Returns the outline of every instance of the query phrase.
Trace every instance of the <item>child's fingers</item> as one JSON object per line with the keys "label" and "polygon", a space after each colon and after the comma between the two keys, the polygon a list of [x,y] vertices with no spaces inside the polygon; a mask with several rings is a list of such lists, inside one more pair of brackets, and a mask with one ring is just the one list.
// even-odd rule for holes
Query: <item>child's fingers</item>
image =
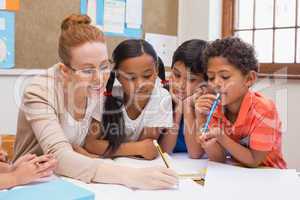
{"label": "child's fingers", "polygon": [[193,95],[193,99],[196,100],[205,93],[203,91],[201,88],[200,88],[196,89],[196,90]]}
{"label": "child's fingers", "polygon": [[22,156],[15,161],[14,166],[18,166],[19,164],[33,160],[35,157],[36,159],[36,155],[34,154],[27,154],[23,156]]}
{"label": "child's fingers", "polygon": [[219,127],[213,127],[212,130],[212,134],[216,135],[215,136],[215,137],[222,136],[220,135],[224,134],[223,129],[222,129]]}
{"label": "child's fingers", "polygon": [[201,145],[203,145],[206,141],[206,139],[204,138],[206,138],[204,134],[201,134],[201,135],[197,137],[197,142]]}
{"label": "child's fingers", "polygon": [[53,171],[51,170],[47,171],[45,171],[38,173],[39,178],[43,178],[51,176],[53,173]]}
{"label": "child's fingers", "polygon": [[217,138],[221,135],[223,134],[221,129],[218,127],[212,127],[212,129],[211,127],[209,131],[206,135],[207,139]]}
{"label": "child's fingers", "polygon": [[50,153],[44,155],[46,156],[50,159],[54,158],[54,154]]}
{"label": "child's fingers", "polygon": [[6,151],[2,150],[0,152],[0,161],[6,162],[7,161],[7,157],[8,155]]}
{"label": "child's fingers", "polygon": [[216,99],[216,95],[212,94],[205,94],[200,96],[203,98],[208,99],[212,100],[212,101]]}
{"label": "child's fingers", "polygon": [[0,155],[7,155],[7,152],[3,150],[0,150]]}
{"label": "child's fingers", "polygon": [[46,162],[38,164],[36,165],[38,166],[37,169],[39,173],[45,171],[54,170],[57,164],[57,161],[55,159],[51,159],[53,160],[50,160]]}
{"label": "child's fingers", "polygon": [[35,154],[27,154],[23,156],[22,160],[25,161],[29,161],[37,157]]}
{"label": "child's fingers", "polygon": [[201,147],[205,149],[207,147],[207,143],[208,143],[206,140],[206,139],[205,135],[202,135],[199,139],[200,142],[198,143],[202,146]]}
{"label": "child's fingers", "polygon": [[37,157],[31,160],[30,159],[30,163],[34,163],[33,164],[37,163],[41,163],[49,161],[51,159],[47,156],[49,155],[43,155],[38,157]]}
{"label": "child's fingers", "polygon": [[216,138],[216,133],[213,131],[211,130],[205,134],[205,141],[215,138]]}
{"label": "child's fingers", "polygon": [[202,107],[204,106],[210,108],[213,103],[213,100],[211,99],[199,97],[196,101],[195,104],[197,107]]}
{"label": "child's fingers", "polygon": [[197,135],[196,138],[196,142],[200,144],[201,142],[200,138],[201,136],[202,135]]}

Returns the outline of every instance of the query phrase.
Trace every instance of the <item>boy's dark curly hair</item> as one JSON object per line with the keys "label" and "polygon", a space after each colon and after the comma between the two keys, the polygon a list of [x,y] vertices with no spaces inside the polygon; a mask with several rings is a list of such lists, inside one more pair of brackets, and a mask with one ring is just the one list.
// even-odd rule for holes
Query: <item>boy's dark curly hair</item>
{"label": "boy's dark curly hair", "polygon": [[239,38],[237,37],[229,37],[222,39],[218,39],[209,44],[204,53],[204,66],[207,71],[207,67],[209,59],[215,57],[221,57],[226,58],[229,63],[233,65],[238,69],[245,75],[252,70],[257,72],[258,70],[258,60],[257,60],[254,48],[249,44],[246,43]]}

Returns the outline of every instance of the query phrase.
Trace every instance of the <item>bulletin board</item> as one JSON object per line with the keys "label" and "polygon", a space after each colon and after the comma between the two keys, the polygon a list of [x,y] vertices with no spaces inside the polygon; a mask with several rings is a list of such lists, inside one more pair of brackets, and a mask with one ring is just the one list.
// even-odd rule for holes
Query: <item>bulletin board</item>
{"label": "bulletin board", "polygon": [[[59,61],[58,54],[58,40],[60,32],[60,26],[61,22],[64,18],[72,13],[81,13],[81,0],[20,0],[20,8],[15,17],[15,68],[36,69],[44,69],[50,67]],[[164,34],[176,36],[177,32],[178,4],[178,0],[143,0],[143,38],[145,32]],[[106,40],[108,45],[109,55],[118,44],[127,38],[123,36],[113,36],[107,35]]]}

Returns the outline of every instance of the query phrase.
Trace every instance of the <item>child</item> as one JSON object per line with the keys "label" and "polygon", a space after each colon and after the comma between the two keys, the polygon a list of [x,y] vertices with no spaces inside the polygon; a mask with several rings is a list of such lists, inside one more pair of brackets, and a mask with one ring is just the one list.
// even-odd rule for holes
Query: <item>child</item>
{"label": "child", "polygon": [[[0,189],[6,189],[14,187],[19,185],[23,185],[34,181],[40,178],[46,177],[52,175],[54,169],[56,165],[56,161],[52,155],[46,155],[38,157],[32,154],[28,154],[19,158],[14,164],[10,164],[6,163],[6,159],[3,157],[1,157],[0,164]],[[4,155],[6,154],[0,147],[0,154]]]}
{"label": "child", "polygon": [[[230,154],[232,158],[239,162],[244,166],[251,167],[265,166],[277,168],[286,168],[286,164],[283,158],[281,150],[281,125],[276,108],[273,102],[257,92],[252,91],[250,88],[255,82],[257,78],[258,61],[257,61],[253,47],[245,43],[240,38],[230,37],[223,39],[219,39],[210,44],[206,50],[204,55],[204,59],[208,78],[208,84],[221,94],[221,104],[215,112],[212,118],[209,131],[205,134],[198,137],[198,141],[208,155],[209,159],[217,161],[224,161],[226,153]],[[196,107],[199,113],[197,120],[203,124],[206,120],[206,114],[209,110],[213,101],[217,96],[210,94],[201,95],[197,100]]]}
{"label": "child", "polygon": [[[91,125],[90,132],[87,137],[85,143],[85,147],[88,152],[106,157],[125,156],[139,156],[145,159],[154,159],[159,154],[153,144],[153,139],[158,139],[160,132],[160,128],[167,128],[172,126],[172,116],[171,97],[166,89],[162,87],[157,77],[158,73],[157,64],[158,66],[158,58],[152,46],[144,40],[126,40],[118,45],[113,53],[113,58],[115,65],[108,82],[105,94],[106,99],[104,105],[99,106],[100,110],[94,113],[94,119]],[[122,87],[113,87],[115,76],[120,83]]]}
{"label": "child", "polygon": [[195,140],[195,113],[193,99],[197,96],[201,94],[201,87],[205,82],[205,76],[202,59],[203,52],[207,45],[207,42],[202,40],[195,39],[184,42],[175,52],[173,56],[170,88],[170,92],[173,100],[174,115],[173,113],[174,123],[174,127],[164,134],[160,140],[160,144],[164,150],[169,153],[176,152],[187,152],[191,158],[200,158],[203,154],[203,150],[199,144]]}

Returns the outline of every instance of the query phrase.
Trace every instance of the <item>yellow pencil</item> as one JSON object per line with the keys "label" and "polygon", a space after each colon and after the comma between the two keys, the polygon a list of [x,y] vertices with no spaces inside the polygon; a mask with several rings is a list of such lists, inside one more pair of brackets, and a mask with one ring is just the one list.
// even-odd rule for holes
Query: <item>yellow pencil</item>
{"label": "yellow pencil", "polygon": [[153,140],[153,143],[154,145],[157,149],[165,164],[168,169],[170,165],[168,163],[165,157],[163,152],[162,151],[162,150],[157,141],[158,140]]}

